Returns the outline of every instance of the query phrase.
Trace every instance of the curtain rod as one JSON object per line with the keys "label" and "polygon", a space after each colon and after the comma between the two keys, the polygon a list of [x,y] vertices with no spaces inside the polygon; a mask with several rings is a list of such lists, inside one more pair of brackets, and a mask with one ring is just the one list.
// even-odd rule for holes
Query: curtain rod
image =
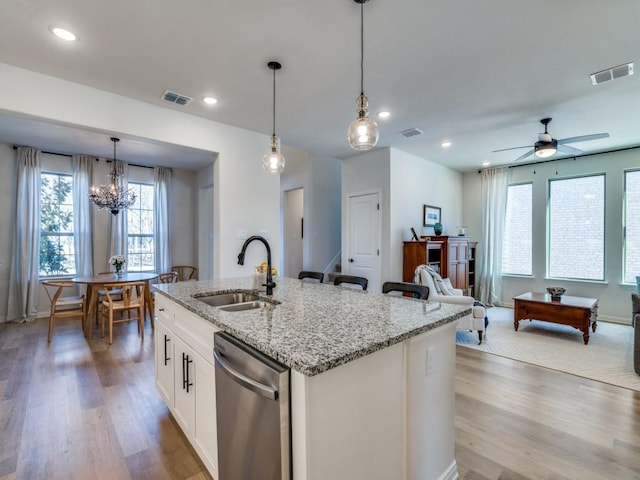
{"label": "curtain rod", "polygon": [[[74,155],[61,153],[56,152],[46,151],[42,150],[41,153],[54,155],[67,157],[70,158]],[[128,166],[131,166],[141,168],[148,168],[152,169],[155,167],[150,166],[128,163]],[[13,149],[16,150],[20,147],[19,146],[13,145]],[[113,161],[112,160],[108,159],[105,160],[109,163]],[[99,158],[95,158],[96,162],[97,161],[101,160]]]}
{"label": "curtain rod", "polygon": [[[640,148],[640,144],[635,146],[627,147],[623,147],[615,149],[604,151],[588,153],[546,160],[537,161],[533,161],[525,163],[521,163],[513,165],[508,165],[507,167],[508,169],[534,165],[539,165],[547,163],[565,160],[575,160],[579,158],[600,155],[611,153],[616,153],[618,152],[632,150]],[[481,173],[484,170],[488,170],[489,168],[485,169],[479,169],[477,173]],[[492,168],[500,168],[498,167],[489,167]]]}

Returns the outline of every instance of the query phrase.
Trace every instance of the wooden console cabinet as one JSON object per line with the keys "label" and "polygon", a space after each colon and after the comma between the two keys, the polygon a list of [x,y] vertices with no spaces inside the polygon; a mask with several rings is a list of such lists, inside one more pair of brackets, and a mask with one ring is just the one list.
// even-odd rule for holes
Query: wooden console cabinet
{"label": "wooden console cabinet", "polygon": [[[403,281],[412,282],[415,269],[418,265],[425,264],[429,265],[438,271],[443,278],[449,278],[454,288],[462,289],[467,294],[473,294],[475,279],[475,249],[478,242],[470,242],[467,237],[442,236],[436,236],[424,241],[410,241],[404,242],[403,253]],[[470,284],[470,258],[473,258],[473,282]],[[470,256],[470,247],[472,250],[472,256]]]}

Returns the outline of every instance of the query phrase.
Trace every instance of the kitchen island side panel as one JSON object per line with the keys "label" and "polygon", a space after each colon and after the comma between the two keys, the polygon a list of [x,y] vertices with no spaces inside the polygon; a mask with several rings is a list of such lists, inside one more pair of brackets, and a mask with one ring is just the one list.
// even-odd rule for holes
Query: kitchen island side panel
{"label": "kitchen island side panel", "polygon": [[310,378],[292,370],[292,415],[293,471],[295,480],[349,480],[358,479],[377,480],[400,479],[404,478],[404,378],[404,344],[398,344]]}

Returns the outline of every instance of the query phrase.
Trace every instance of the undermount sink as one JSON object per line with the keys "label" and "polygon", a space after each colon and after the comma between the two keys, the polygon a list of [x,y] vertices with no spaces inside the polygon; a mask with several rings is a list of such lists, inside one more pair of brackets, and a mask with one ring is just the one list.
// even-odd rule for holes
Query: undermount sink
{"label": "undermount sink", "polygon": [[219,310],[230,312],[244,311],[249,310],[261,308],[274,305],[270,302],[262,301],[249,301],[251,302],[237,303],[219,307],[218,306]]}
{"label": "undermount sink", "polygon": [[256,301],[261,299],[258,295],[248,292],[241,292],[224,293],[205,296],[195,298],[214,307],[220,307],[230,305]]}
{"label": "undermount sink", "polygon": [[237,291],[235,292],[227,292],[223,293],[199,296],[193,297],[203,302],[220,310],[228,312],[237,312],[262,308],[277,305],[280,301],[268,300],[254,293],[247,291]]}

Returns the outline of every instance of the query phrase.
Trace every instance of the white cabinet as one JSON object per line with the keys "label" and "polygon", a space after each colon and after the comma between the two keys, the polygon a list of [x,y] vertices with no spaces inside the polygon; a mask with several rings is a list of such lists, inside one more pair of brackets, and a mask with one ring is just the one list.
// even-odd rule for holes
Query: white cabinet
{"label": "white cabinet", "polygon": [[173,348],[174,344],[172,332],[161,322],[157,322],[155,328],[156,341],[155,345],[156,385],[158,390],[167,405],[172,405],[174,402],[174,357]]}
{"label": "white cabinet", "polygon": [[207,468],[214,478],[218,478],[217,459],[217,441],[215,395],[215,371],[213,363],[213,335],[218,329],[208,322],[157,294],[156,299],[155,357],[156,361],[156,387],[167,404],[177,422]]}

